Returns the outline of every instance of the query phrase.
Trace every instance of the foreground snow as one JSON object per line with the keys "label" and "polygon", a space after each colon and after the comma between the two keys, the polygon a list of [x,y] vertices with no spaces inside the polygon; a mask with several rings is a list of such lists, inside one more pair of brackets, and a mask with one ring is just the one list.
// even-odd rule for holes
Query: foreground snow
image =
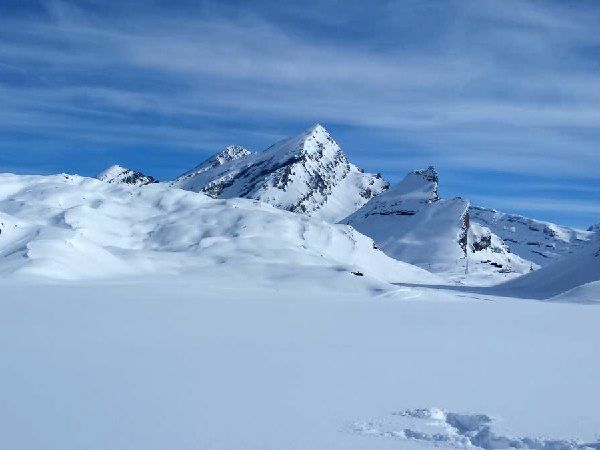
{"label": "foreground snow", "polygon": [[561,450],[596,441],[600,428],[597,344],[600,340],[600,307],[491,298],[480,295],[401,287],[378,294],[364,290],[355,276],[334,280],[322,268],[303,266],[291,273],[259,263],[241,270],[222,264],[189,276],[148,277],[127,281],[41,284],[0,280],[0,352],[2,359],[0,394],[1,447],[13,450],[82,448],[89,449],[418,449],[469,448],[470,443],[485,442],[468,436],[488,425],[493,436],[520,442],[545,444],[557,439],[561,446],[524,447]]}

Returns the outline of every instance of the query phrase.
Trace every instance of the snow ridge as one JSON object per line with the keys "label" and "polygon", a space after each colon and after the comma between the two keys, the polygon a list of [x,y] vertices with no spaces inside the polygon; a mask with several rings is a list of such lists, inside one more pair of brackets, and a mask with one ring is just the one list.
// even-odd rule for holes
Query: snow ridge
{"label": "snow ridge", "polygon": [[423,170],[412,171],[399,183],[373,199],[360,209],[341,222],[351,225],[364,234],[371,237],[382,250],[391,257],[413,264],[434,272],[447,274],[456,279],[462,279],[464,275],[475,273],[486,276],[482,282],[488,283],[495,281],[494,275],[524,273],[530,269],[531,263],[511,254],[509,249],[498,236],[492,233],[489,229],[471,221],[469,213],[469,203],[462,198],[444,199],[439,198],[439,176],[434,167]]}
{"label": "snow ridge", "polygon": [[435,272],[444,272],[456,266],[465,256],[468,225],[468,202],[460,198],[443,200],[438,195],[438,174],[432,166],[425,170],[412,171],[399,183],[373,199],[360,209],[342,221],[374,239],[376,243],[386,254],[400,260],[411,263]]}
{"label": "snow ridge", "polygon": [[571,228],[512,214],[507,214],[493,209],[471,206],[469,210],[471,220],[475,221],[488,228],[502,239],[510,248],[512,252],[540,266],[548,265],[556,260],[573,253],[584,247],[593,234],[593,230],[585,231]]}

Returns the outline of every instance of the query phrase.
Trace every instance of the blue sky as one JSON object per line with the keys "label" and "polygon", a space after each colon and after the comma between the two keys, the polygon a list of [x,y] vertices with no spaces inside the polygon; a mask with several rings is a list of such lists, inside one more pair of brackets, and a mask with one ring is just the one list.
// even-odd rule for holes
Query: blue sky
{"label": "blue sky", "polygon": [[73,172],[92,176],[115,161],[166,180],[180,174],[227,144],[236,143],[258,151],[283,137],[298,133],[318,121],[328,129],[353,162],[369,171],[380,172],[393,183],[411,169],[435,164],[441,175],[441,193],[446,196],[462,196],[477,204],[580,227],[600,221],[600,1],[538,1],[488,0],[364,2],[360,1],[273,2],[237,1],[29,1],[1,0],[0,5],[0,170],[21,173]]}

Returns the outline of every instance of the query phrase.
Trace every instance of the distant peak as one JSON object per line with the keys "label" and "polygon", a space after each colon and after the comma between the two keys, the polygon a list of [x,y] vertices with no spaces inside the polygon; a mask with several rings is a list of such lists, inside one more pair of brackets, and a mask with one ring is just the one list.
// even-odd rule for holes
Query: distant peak
{"label": "distant peak", "polygon": [[244,156],[250,155],[252,152],[245,148],[239,145],[229,145],[208,159],[219,159],[224,162],[229,161],[240,158]]}
{"label": "distant peak", "polygon": [[391,188],[385,195],[389,198],[394,198],[398,200],[417,200],[430,202],[439,200],[438,189],[438,185],[439,179],[438,174],[434,167],[431,166],[423,170],[415,170],[408,173],[403,180]]}
{"label": "distant peak", "polygon": [[318,132],[327,132],[327,131],[321,124],[317,123],[311,127],[310,126],[309,131],[313,132],[317,131]]}
{"label": "distant peak", "polygon": [[330,137],[330,135],[326,128],[319,124],[315,124],[306,130],[306,131],[302,134],[307,136],[308,137],[315,137],[317,138],[322,137],[326,137],[324,138]]}
{"label": "distant peak", "polygon": [[424,180],[430,182],[437,183],[439,182],[439,178],[438,173],[434,167],[435,166],[430,166],[426,169],[422,170],[416,170],[411,173],[413,173],[418,176],[421,176]]}
{"label": "distant peak", "polygon": [[115,164],[107,168],[96,176],[97,179],[108,183],[130,184],[140,186],[159,182],[154,177],[146,175],[140,172]]}
{"label": "distant peak", "polygon": [[101,172],[96,176],[96,178],[102,181],[107,178],[111,176],[113,174],[121,173],[124,171],[129,170],[117,164],[115,164],[110,166]]}
{"label": "distant peak", "polygon": [[191,171],[181,176],[184,177],[203,172],[220,166],[224,164],[253,154],[251,151],[239,145],[228,145],[228,146],[220,150],[205,160]]}

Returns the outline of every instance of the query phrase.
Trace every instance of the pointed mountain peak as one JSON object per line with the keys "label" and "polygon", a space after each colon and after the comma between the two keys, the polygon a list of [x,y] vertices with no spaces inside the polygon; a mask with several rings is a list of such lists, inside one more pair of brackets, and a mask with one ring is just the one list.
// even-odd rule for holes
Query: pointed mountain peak
{"label": "pointed mountain peak", "polygon": [[366,173],[348,161],[339,146],[322,125],[316,124],[297,135],[283,139],[261,152],[250,154],[247,150],[234,147],[229,147],[197,167],[174,180],[171,185],[184,189],[205,193],[210,196],[223,198],[240,197],[257,199],[286,210],[319,217],[325,220],[336,222],[362,206],[370,199],[388,188],[389,184],[378,175]]}
{"label": "pointed mountain peak", "polygon": [[434,167],[431,166],[426,169],[413,171],[406,175],[402,181],[389,189],[385,194],[388,199],[394,198],[396,200],[415,200],[429,202],[437,201],[439,199],[438,188],[439,179],[438,174]]}
{"label": "pointed mountain peak", "polygon": [[328,132],[321,124],[316,124],[297,135],[281,140],[265,150],[265,154],[278,160],[285,160],[308,159],[315,161],[332,161],[337,160],[346,165],[348,162],[341,149]]}
{"label": "pointed mountain peak", "polygon": [[154,177],[146,175],[140,172],[117,165],[112,165],[97,175],[96,178],[101,181],[118,184],[129,184],[139,186],[146,185],[159,182]]}
{"label": "pointed mountain peak", "polygon": [[312,138],[318,141],[323,141],[323,142],[327,141],[334,142],[329,132],[323,126],[319,124],[315,124],[303,133],[306,137],[308,139]]}
{"label": "pointed mountain peak", "polygon": [[318,135],[329,134],[327,130],[322,125],[317,123],[318,124],[315,124],[305,131],[306,134],[311,135]]}
{"label": "pointed mountain peak", "polygon": [[434,167],[430,165],[427,169],[423,170],[418,170],[411,172],[414,174],[421,177],[428,182],[432,182],[437,183],[439,182],[439,178],[438,173]]}

